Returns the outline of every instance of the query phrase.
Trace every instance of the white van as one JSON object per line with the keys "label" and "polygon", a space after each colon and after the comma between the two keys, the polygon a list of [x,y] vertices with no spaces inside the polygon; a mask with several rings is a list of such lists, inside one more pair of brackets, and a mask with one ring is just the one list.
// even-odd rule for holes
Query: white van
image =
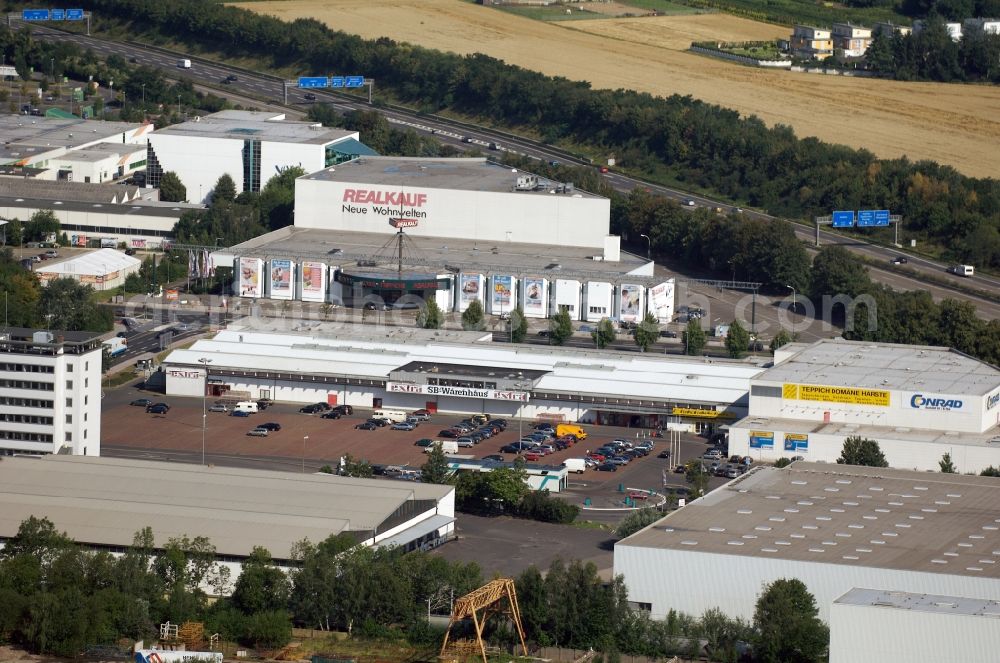
{"label": "white van", "polygon": [[960,264],[952,266],[949,270],[952,273],[964,277],[970,278],[974,276],[974,267],[970,265],[964,265]]}
{"label": "white van", "polygon": [[563,462],[563,466],[570,472],[580,473],[584,473],[587,468],[587,465],[585,460],[581,458],[568,458]]}
{"label": "white van", "polygon": [[440,446],[444,454],[457,454],[459,450],[457,442],[454,440],[435,440],[433,445],[424,448],[424,453],[431,453],[435,447]]}
{"label": "white van", "polygon": [[190,69],[191,67],[191,59],[179,59],[177,63],[177,67],[181,68]]}
{"label": "white van", "polygon": [[240,411],[250,413],[258,413],[259,409],[258,404],[252,401],[242,401],[236,403],[232,411]]}
{"label": "white van", "polygon": [[371,418],[381,418],[394,423],[398,423],[405,422],[409,416],[406,412],[399,410],[376,410],[372,413]]}

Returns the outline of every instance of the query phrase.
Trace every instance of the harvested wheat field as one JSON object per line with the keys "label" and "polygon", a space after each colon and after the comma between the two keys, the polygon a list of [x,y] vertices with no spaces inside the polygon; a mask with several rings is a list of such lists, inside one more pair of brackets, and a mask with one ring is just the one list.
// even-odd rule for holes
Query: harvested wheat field
{"label": "harvested wheat field", "polygon": [[627,88],[663,95],[686,95],[758,116],[769,123],[793,126],[797,134],[869,149],[880,156],[935,160],[974,176],[1000,177],[1000,87],[901,82],[761,70],[684,52],[693,40],[735,41],[769,39],[788,35],[788,29],[721,14],[540,22],[459,0],[279,0],[247,3],[239,6],[287,19],[311,16],[340,30],[370,38],[381,37],[459,53],[481,52],[523,67],[592,83],[596,87]]}

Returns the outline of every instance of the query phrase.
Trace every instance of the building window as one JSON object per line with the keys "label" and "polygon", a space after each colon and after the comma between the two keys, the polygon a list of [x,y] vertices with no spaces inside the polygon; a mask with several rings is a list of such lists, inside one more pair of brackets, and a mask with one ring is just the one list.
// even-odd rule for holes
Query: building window
{"label": "building window", "polygon": [[72,363],[68,363],[67,366],[67,372],[73,372],[74,368],[74,366]]}
{"label": "building window", "polygon": [[89,378],[85,378],[85,388],[88,388],[89,386]]}
{"label": "building window", "polygon": [[89,395],[85,395],[85,403],[84,401],[85,406],[89,404]]}
{"label": "building window", "polygon": [[591,306],[589,309],[589,313],[592,314],[606,315],[607,311],[607,307]]}
{"label": "building window", "polygon": [[83,434],[84,439],[86,439],[88,435],[88,430],[86,429],[84,429]]}
{"label": "building window", "polygon": [[65,435],[65,441],[68,442],[72,442],[72,433],[70,432],[66,432]]}
{"label": "building window", "polygon": [[73,387],[73,381],[71,380],[67,380],[66,383],[66,388],[68,389],[72,389]]}
{"label": "building window", "polygon": [[88,414],[86,411],[84,414],[84,420],[85,422],[88,421]]}
{"label": "building window", "polygon": [[66,406],[68,407],[72,407],[73,403],[72,398],[66,398]]}
{"label": "building window", "polygon": [[54,385],[55,384],[22,380],[0,380],[0,388],[25,389],[33,390],[54,391]]}
{"label": "building window", "polygon": [[85,364],[85,371],[89,371],[89,361],[86,361]]}
{"label": "building window", "polygon": [[246,140],[242,151],[243,165],[243,191],[247,191],[256,192],[260,190],[261,168],[261,142],[258,140]]}
{"label": "building window", "polygon": [[68,424],[72,424],[72,416],[71,414],[67,414],[65,418],[66,418],[66,423]]}

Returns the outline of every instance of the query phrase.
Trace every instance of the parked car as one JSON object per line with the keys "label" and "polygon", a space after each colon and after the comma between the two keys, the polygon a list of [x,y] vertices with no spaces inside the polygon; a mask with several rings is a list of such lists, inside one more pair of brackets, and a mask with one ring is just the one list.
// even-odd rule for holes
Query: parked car
{"label": "parked car", "polygon": [[379,427],[370,420],[358,424],[353,427],[357,430],[375,430]]}
{"label": "parked car", "polygon": [[354,411],[351,405],[342,404],[331,408],[331,411],[337,411],[343,416],[351,415]]}
{"label": "parked car", "polygon": [[720,460],[723,458],[723,454],[721,450],[712,448],[714,449],[710,449],[703,454],[702,458],[706,460]]}
{"label": "parked car", "polygon": [[331,410],[326,412],[321,415],[321,418],[328,419],[337,419],[341,418],[342,414],[337,410]]}
{"label": "parked car", "polygon": [[366,419],[366,423],[372,423],[375,427],[379,428],[387,426],[390,422],[386,419],[380,418],[373,418]]}
{"label": "parked car", "polygon": [[657,456],[657,458],[665,459],[669,459],[671,455],[671,454],[669,450],[662,450]]}
{"label": "parked car", "polygon": [[248,417],[252,414],[248,411],[244,410],[233,410],[230,415],[234,417]]}
{"label": "parked car", "polygon": [[450,439],[459,437],[462,435],[459,431],[452,429],[444,429],[438,432],[438,436],[444,438]]}
{"label": "parked car", "polygon": [[674,473],[681,474],[682,474],[686,473],[687,469],[685,465],[677,465],[674,469]]}
{"label": "parked car", "polygon": [[414,423],[406,422],[399,422],[392,425],[391,429],[395,430],[412,431],[417,427]]}
{"label": "parked car", "polygon": [[503,456],[496,454],[492,454],[490,455],[484,456],[482,460],[488,460],[492,461],[503,462],[504,460]]}
{"label": "parked car", "polygon": [[46,258],[47,259],[51,259],[58,258],[59,254],[56,250],[52,249],[45,252],[44,254]]}
{"label": "parked car", "polygon": [[307,405],[300,408],[299,411],[301,413],[310,414],[314,414],[321,411],[319,404],[310,404],[312,405]]}
{"label": "parked car", "polygon": [[413,419],[417,421],[421,422],[429,420],[430,416],[426,411],[417,411],[409,413],[408,419]]}
{"label": "parked car", "polygon": [[473,447],[477,442],[473,438],[466,436],[457,438],[456,440],[459,447]]}
{"label": "parked car", "polygon": [[263,398],[256,401],[258,406],[258,411],[262,411],[273,405],[273,401],[267,398]]}
{"label": "parked car", "polygon": [[540,423],[534,425],[533,429],[537,431],[550,431],[554,432],[555,428],[551,423]]}
{"label": "parked car", "polygon": [[230,410],[227,405],[223,403],[216,403],[207,408],[211,412],[219,412],[226,413]]}
{"label": "parked car", "polygon": [[162,402],[158,402],[147,406],[147,412],[152,412],[154,409],[158,411],[155,413],[166,413],[171,407],[167,404]]}
{"label": "parked car", "polygon": [[131,406],[148,407],[154,403],[150,399],[146,398],[141,398],[131,401],[130,404]]}
{"label": "parked car", "polygon": [[611,462],[605,462],[600,464],[596,467],[597,471],[604,471],[617,472],[618,466]]}
{"label": "parked car", "polygon": [[607,462],[609,462],[622,466],[629,464],[630,460],[627,456],[619,455],[607,459]]}
{"label": "parked car", "polygon": [[434,445],[434,440],[427,438],[423,438],[416,441],[413,445],[420,447],[430,447]]}
{"label": "parked car", "polygon": [[258,425],[258,428],[262,428],[271,431],[280,431],[282,427],[279,423],[273,422],[269,422]]}
{"label": "parked car", "polygon": [[263,437],[267,437],[269,434],[269,430],[262,427],[258,427],[251,430],[247,433],[248,436]]}
{"label": "parked car", "polygon": [[659,332],[659,336],[665,338],[677,338],[678,336],[677,332],[670,330],[662,330]]}

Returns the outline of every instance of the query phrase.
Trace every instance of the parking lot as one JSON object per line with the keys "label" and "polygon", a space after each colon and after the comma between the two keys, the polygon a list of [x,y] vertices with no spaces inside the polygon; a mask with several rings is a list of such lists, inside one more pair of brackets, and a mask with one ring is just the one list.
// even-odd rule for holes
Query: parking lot
{"label": "parking lot", "polygon": [[[355,430],[355,426],[365,421],[372,410],[356,408],[353,414],[337,419],[323,419],[319,413],[311,415],[299,413],[300,404],[277,403],[261,412],[243,418],[209,410],[205,418],[205,452],[209,463],[229,464],[229,459],[259,459],[254,465],[294,471],[301,466],[311,472],[326,464],[335,465],[345,453],[375,464],[420,466],[427,460],[423,449],[414,443],[421,438],[441,439],[438,432],[465,417],[452,414],[436,414],[412,431],[391,430],[388,426],[374,430]],[[125,386],[105,393],[102,444],[110,452],[119,449],[152,451],[144,457],[155,458],[155,452],[186,452],[188,460],[199,455],[202,447],[202,399],[169,397]],[[674,462],[656,457],[667,445],[661,440],[649,456],[639,458],[613,472],[599,472],[589,468],[584,474],[571,474],[567,498],[575,502],[590,497],[595,506],[612,506],[620,500],[619,485],[646,490],[660,490],[666,477],[669,484],[683,485],[683,476],[671,473]],[[560,466],[566,458],[579,458],[614,438],[634,439],[650,431],[587,425],[588,439],[540,459],[537,464]],[[501,446],[514,442],[531,429],[532,421],[510,420],[507,430],[470,448],[459,448],[460,455],[478,458],[499,453]],[[707,446],[705,438],[692,435],[682,437],[681,452],[682,460],[700,456]],[[130,406],[129,402],[142,397],[171,405],[167,414],[148,414],[143,407]],[[274,422],[282,428],[261,438],[247,434],[258,425]],[[208,398],[204,403],[209,408],[216,400]],[[502,454],[506,460],[513,460],[515,454]],[[724,480],[714,479],[713,486]]]}

